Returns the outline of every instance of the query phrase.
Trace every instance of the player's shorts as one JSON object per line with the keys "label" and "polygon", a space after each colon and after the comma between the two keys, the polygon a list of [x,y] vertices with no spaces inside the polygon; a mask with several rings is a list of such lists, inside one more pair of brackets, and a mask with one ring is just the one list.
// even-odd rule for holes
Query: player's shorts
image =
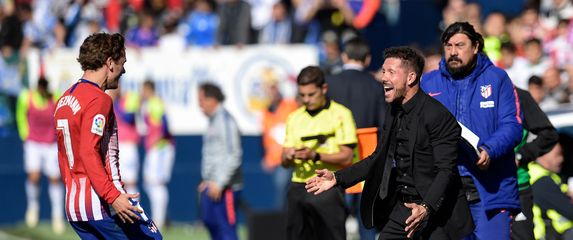
{"label": "player's shorts", "polygon": [[157,147],[153,147],[147,151],[145,159],[143,172],[144,178],[145,183],[166,183],[170,181],[174,161],[175,153],[174,146],[171,144],[167,144],[162,146]]}
{"label": "player's shorts", "polygon": [[129,142],[119,142],[119,164],[121,177],[123,182],[128,183],[133,183],[137,182],[138,177],[139,165],[140,167],[139,160],[139,156],[137,146],[137,144]]}
{"label": "player's shorts", "polygon": [[60,176],[57,147],[57,143],[44,143],[32,141],[29,140],[24,142],[24,165],[26,173],[37,172],[41,171],[50,178],[59,178]]}
{"label": "player's shorts", "polygon": [[[70,222],[73,228],[82,240],[91,239],[112,239],[116,240],[131,239],[143,240],[150,239],[163,239],[159,230],[153,221],[145,216],[145,214],[135,213],[141,218],[133,223],[123,223],[117,214],[111,218],[107,217],[101,220],[80,221]],[[139,206],[137,202],[132,201],[133,204]]]}

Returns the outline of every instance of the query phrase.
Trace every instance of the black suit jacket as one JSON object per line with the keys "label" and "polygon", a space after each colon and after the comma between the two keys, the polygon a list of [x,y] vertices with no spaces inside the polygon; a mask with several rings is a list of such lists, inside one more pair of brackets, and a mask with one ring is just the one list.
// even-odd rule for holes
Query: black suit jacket
{"label": "black suit jacket", "polygon": [[376,80],[372,75],[366,72],[352,69],[347,69],[338,74],[329,76],[326,79],[328,86],[327,96],[331,99],[336,101],[343,105],[352,111],[353,116],[356,123],[357,128],[377,127],[381,130],[385,116],[385,109],[387,104],[384,100],[384,90],[383,85]]}
{"label": "black suit jacket", "polygon": [[[429,220],[433,226],[444,227],[451,239],[459,239],[473,231],[474,225],[465,195],[461,187],[461,182],[456,165],[458,142],[461,136],[461,129],[453,115],[442,105],[437,101],[429,96],[420,89],[416,105],[410,114],[411,120],[409,128],[409,149],[415,186],[423,200],[432,210]],[[392,163],[386,159],[390,139],[389,134],[394,117],[391,103],[387,110],[385,123],[379,143],[374,153],[368,157],[350,167],[341,170],[336,173],[338,184],[344,187],[348,187],[366,179],[361,202],[361,217],[366,227],[382,227],[394,204],[391,200],[395,191],[390,191],[389,181]],[[386,196],[381,200],[380,195]]]}

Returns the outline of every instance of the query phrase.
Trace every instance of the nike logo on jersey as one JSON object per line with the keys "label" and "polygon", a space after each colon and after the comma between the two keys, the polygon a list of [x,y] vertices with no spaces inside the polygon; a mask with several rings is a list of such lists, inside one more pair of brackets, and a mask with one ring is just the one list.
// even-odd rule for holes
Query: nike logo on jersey
{"label": "nike logo on jersey", "polygon": [[427,94],[430,95],[428,96],[434,97],[439,95],[443,93],[441,92],[437,92],[433,93],[431,92]]}

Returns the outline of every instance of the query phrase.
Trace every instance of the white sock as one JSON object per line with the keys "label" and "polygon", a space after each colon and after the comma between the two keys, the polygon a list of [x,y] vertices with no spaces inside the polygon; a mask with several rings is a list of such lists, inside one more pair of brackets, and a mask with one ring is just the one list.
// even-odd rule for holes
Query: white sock
{"label": "white sock", "polygon": [[161,230],[164,225],[165,221],[168,202],[168,194],[167,187],[162,184],[151,184],[146,186],[146,191],[148,196],[149,196],[151,208],[151,215],[153,220],[160,230]]}
{"label": "white sock", "polygon": [[27,198],[27,205],[28,209],[39,209],[39,186],[35,184],[34,185],[31,181],[27,180],[25,185]]}
{"label": "white sock", "polygon": [[63,207],[64,203],[64,195],[63,184],[61,183],[50,183],[49,186],[49,194],[51,202],[52,219],[53,218],[54,219],[58,218],[62,219],[64,211]]}

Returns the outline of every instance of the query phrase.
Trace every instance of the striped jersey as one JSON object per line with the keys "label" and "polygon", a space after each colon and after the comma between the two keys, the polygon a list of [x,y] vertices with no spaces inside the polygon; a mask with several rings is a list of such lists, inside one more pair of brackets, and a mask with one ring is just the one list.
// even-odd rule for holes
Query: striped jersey
{"label": "striped jersey", "polygon": [[117,128],[113,107],[112,99],[94,83],[86,80],[80,80],[64,93],[62,97],[58,100],[54,116],[57,133],[59,167],[66,189],[66,213],[69,221],[77,221],[100,220],[116,214],[110,206],[121,193],[125,193],[119,170]]}

